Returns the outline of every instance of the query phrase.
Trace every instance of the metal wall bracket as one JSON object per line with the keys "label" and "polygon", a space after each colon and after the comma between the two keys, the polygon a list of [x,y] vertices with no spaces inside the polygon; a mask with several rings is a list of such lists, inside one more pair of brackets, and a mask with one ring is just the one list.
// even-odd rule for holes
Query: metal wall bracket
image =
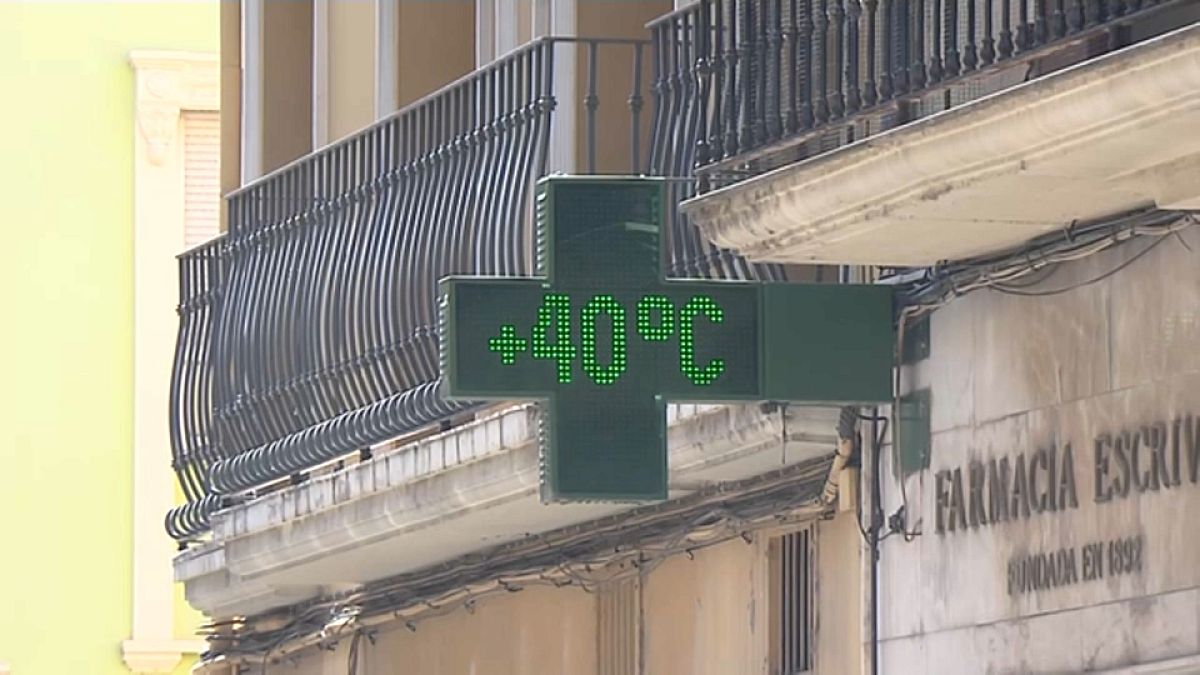
{"label": "metal wall bracket", "polygon": [[929,358],[931,351],[931,343],[930,316],[927,315],[918,319],[905,327],[900,361],[902,365],[910,365]]}
{"label": "metal wall bracket", "polygon": [[894,464],[899,478],[929,467],[931,451],[931,390],[922,389],[901,397],[899,401],[897,420],[896,451]]}

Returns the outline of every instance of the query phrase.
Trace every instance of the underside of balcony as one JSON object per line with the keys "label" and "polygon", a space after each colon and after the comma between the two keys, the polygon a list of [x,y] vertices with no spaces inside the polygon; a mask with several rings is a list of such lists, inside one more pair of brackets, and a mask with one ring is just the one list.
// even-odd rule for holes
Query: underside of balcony
{"label": "underside of balcony", "polygon": [[1193,24],[873,136],[710,192],[686,202],[682,208],[710,239],[757,261],[925,266],[1007,250],[1046,233],[1140,209],[1200,210],[1200,32],[1200,24]]}

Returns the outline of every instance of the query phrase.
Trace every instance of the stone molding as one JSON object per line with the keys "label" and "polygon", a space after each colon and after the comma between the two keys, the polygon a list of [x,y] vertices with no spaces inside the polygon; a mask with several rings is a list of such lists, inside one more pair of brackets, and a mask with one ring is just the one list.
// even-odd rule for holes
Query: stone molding
{"label": "stone molding", "polygon": [[136,75],[135,94],[135,116],[138,132],[147,144],[150,160],[155,164],[161,164],[177,139],[180,110],[210,110],[219,105],[219,62],[215,54],[181,52],[135,51],[128,57]]}
{"label": "stone molding", "polygon": [[177,667],[185,654],[200,654],[206,649],[206,643],[201,640],[163,640],[146,639],[142,640],[125,640],[121,645],[122,659],[132,673],[170,673]]}

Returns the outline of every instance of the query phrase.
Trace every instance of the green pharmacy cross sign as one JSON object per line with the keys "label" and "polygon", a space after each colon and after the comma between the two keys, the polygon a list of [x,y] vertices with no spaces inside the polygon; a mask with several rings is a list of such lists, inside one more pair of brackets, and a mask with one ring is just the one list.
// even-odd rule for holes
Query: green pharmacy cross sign
{"label": "green pharmacy cross sign", "polygon": [[540,181],[537,193],[538,278],[449,277],[441,282],[441,355],[445,396],[463,399],[543,399],[542,419],[542,501],[647,501],[667,498],[666,402],[670,401],[717,402],[769,400],[820,403],[864,403],[890,400],[893,340],[891,290],[881,286],[665,280],[661,244],[664,200],[661,180],[649,178],[553,177]]}

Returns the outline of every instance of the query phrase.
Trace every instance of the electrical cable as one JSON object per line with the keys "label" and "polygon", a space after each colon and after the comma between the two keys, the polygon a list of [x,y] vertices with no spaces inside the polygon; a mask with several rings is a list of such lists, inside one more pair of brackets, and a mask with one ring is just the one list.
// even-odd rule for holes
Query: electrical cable
{"label": "electrical cable", "polygon": [[[880,444],[876,443],[873,447],[873,456],[871,460],[871,539],[869,548],[870,552],[870,607],[871,613],[870,632],[871,656],[870,671],[871,675],[877,675],[879,670],[879,641],[878,637],[879,621],[879,530],[882,526],[881,474],[879,470]],[[871,421],[871,435],[873,440],[881,437],[878,428],[880,422]],[[872,417],[878,417],[878,408],[874,408]]]}
{"label": "electrical cable", "polygon": [[[860,418],[866,420],[882,425],[873,436],[872,449],[873,454],[877,457],[882,444],[882,440],[886,437],[887,432],[889,428],[889,417],[876,415],[870,416],[864,416],[860,415]],[[870,527],[864,528],[862,524],[862,511],[861,494],[856,504],[856,523],[861,536],[865,543],[870,543],[871,531],[882,526],[874,523],[874,518]],[[877,467],[873,467],[872,470],[877,472]]]}
{"label": "electrical cable", "polygon": [[1039,271],[1043,273],[1034,272],[1029,274],[1026,278],[1006,284],[1006,286],[1014,288],[1026,288],[1044,283],[1055,276],[1062,267],[1062,262],[1056,262],[1045,266]]}
{"label": "electrical cable", "polygon": [[[1023,290],[1018,286],[996,284],[992,286],[993,289],[1006,294],[1030,297],[1041,297],[1057,295],[1088,286],[1108,278],[1121,271],[1168,239],[1164,236],[1157,239],[1117,266],[1089,280],[1061,288],[1048,290]],[[1178,230],[1173,233],[1178,235]]]}
{"label": "electrical cable", "polygon": [[[949,264],[944,264],[923,270],[896,270],[883,281],[897,286],[903,308],[900,318],[911,320],[935,310],[957,297],[981,288],[1003,287],[1013,295],[1036,295],[1021,292],[1026,286],[1037,283],[1026,278],[1031,274],[1062,263],[1081,259],[1137,237],[1175,235],[1198,222],[1195,214],[1179,211],[1159,211],[1151,210],[1132,213],[1116,219],[1081,226],[1075,225],[1064,232],[1038,239],[1021,249]],[[1055,291],[1066,292],[1082,286],[1072,285]],[[1108,273],[1115,275],[1123,266]],[[1107,278],[1103,275],[1091,283]]]}

